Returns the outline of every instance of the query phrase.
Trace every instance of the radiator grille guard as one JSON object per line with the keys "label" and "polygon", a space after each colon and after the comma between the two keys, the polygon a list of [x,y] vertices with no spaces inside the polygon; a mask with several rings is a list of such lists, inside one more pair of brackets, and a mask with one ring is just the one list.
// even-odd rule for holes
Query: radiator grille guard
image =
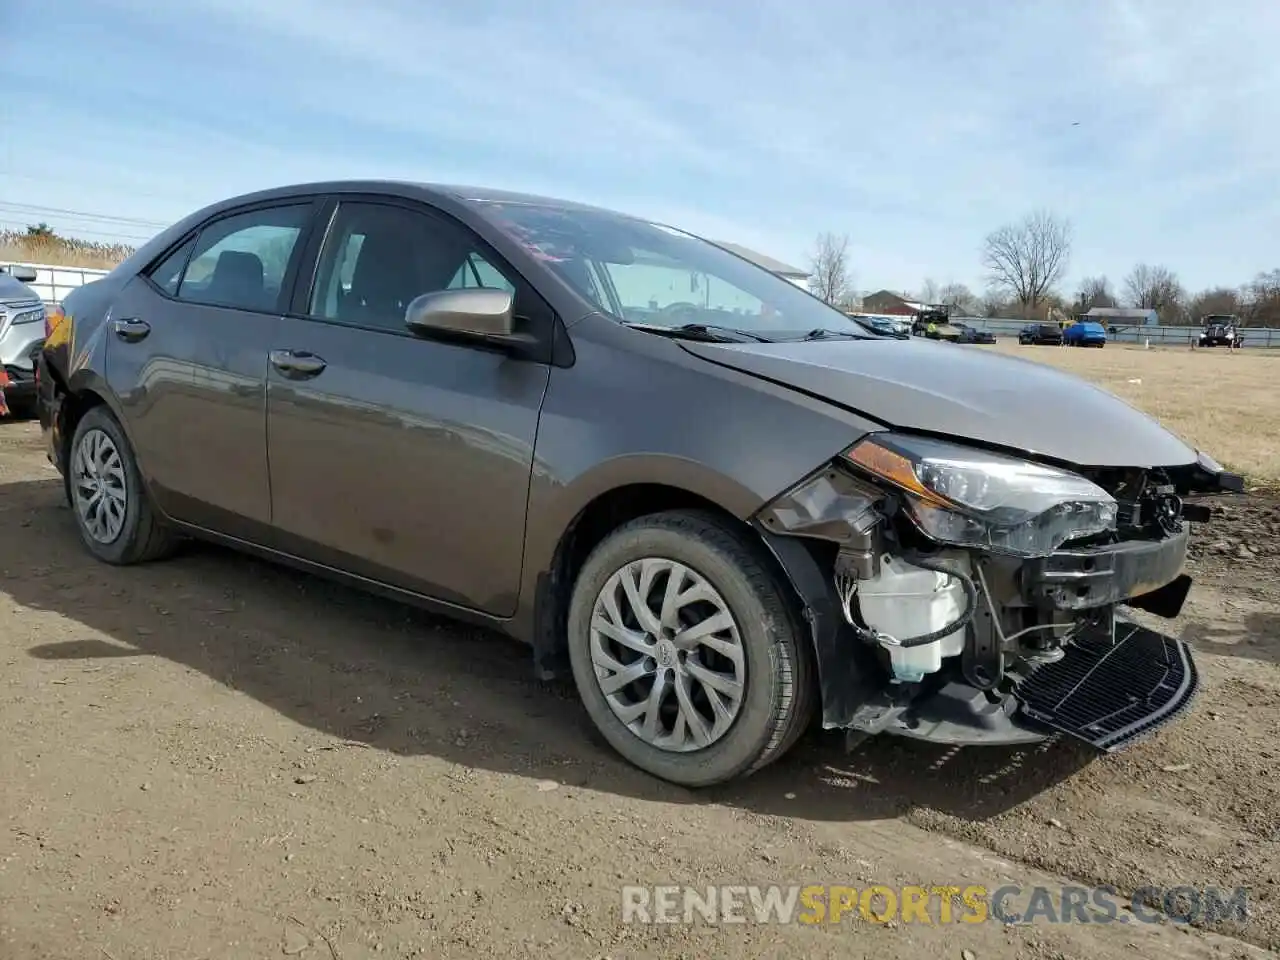
{"label": "radiator grille guard", "polygon": [[1086,742],[1103,751],[1111,753],[1143,738],[1178,716],[1189,706],[1198,688],[1198,675],[1188,646],[1184,642],[1159,634],[1130,621],[1116,618],[1113,632],[1097,629],[1069,646],[1064,659],[1039,667],[1015,690],[1022,714],[1029,719]]}

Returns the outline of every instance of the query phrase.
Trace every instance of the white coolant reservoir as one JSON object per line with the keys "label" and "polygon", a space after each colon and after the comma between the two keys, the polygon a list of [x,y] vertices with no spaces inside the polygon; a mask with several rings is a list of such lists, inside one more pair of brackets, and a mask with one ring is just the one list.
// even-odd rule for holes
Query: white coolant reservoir
{"label": "white coolant reservoir", "polygon": [[[884,646],[888,650],[895,680],[912,683],[940,669],[944,658],[961,655],[965,645],[965,628],[929,643],[912,647],[894,646],[887,638],[906,639],[935,632],[958,620],[966,610],[966,596],[960,579],[940,572],[916,566],[886,553],[881,559],[879,574],[874,579],[859,581],[857,589],[858,605],[863,621],[878,633],[887,636]],[[950,554],[937,558],[967,576],[970,571],[967,554]]]}

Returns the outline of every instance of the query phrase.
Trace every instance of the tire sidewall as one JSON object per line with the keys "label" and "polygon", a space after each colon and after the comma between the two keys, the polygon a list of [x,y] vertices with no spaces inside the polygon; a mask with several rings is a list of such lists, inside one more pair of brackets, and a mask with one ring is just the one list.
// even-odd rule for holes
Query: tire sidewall
{"label": "tire sidewall", "polygon": [[[784,672],[778,656],[778,633],[790,627],[771,614],[750,580],[733,558],[709,544],[658,524],[622,530],[599,546],[585,562],[571,596],[568,623],[568,647],[575,681],[585,707],[597,728],[615,750],[635,765],[668,780],[688,786],[699,786],[729,779],[750,767],[774,736],[783,697]],[[743,704],[729,732],[710,747],[689,754],[662,750],[642,741],[615,716],[599,686],[590,657],[590,622],[597,596],[609,578],[628,563],[650,557],[678,561],[707,579],[723,598],[737,624],[744,651],[746,686]]]}
{"label": "tire sidewall", "polygon": [[[141,477],[136,464],[131,446],[119,424],[106,408],[98,406],[88,411],[80,420],[73,435],[67,462],[67,491],[80,539],[94,556],[109,563],[122,563],[138,539],[145,503]],[[119,536],[109,544],[101,544],[88,533],[78,510],[72,490],[74,483],[73,465],[76,452],[85,435],[92,430],[100,430],[111,438],[121,458],[125,479],[125,517]]]}

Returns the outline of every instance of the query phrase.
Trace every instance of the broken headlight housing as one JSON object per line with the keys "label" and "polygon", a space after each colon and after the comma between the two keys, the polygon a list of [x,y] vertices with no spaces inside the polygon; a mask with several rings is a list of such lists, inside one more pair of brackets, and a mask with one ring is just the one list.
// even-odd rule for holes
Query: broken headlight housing
{"label": "broken headlight housing", "polygon": [[1118,502],[1098,485],[1075,473],[1016,458],[938,440],[891,434],[872,434],[843,454],[852,465],[902,491],[911,518],[924,534],[937,542],[1027,558],[1047,556],[1069,541],[1116,529]]}

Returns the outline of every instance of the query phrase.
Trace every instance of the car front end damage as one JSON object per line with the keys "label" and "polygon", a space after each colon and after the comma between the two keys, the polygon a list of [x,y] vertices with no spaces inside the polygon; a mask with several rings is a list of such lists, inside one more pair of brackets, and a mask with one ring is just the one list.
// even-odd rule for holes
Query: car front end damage
{"label": "car front end damage", "polygon": [[1202,454],[1196,462],[1171,468],[1072,469],[922,436],[876,432],[760,510],[753,521],[800,596],[815,644],[821,687],[823,726],[857,735],[892,733],[951,745],[1031,743],[1064,733],[1108,752],[1125,746],[1176,717],[1196,693],[1197,671],[1188,645],[1134,622],[1131,609],[1169,618],[1178,616],[1192,581],[1183,571],[1191,522],[1208,521],[1208,507],[1183,502],[1187,494],[1239,491],[1244,482]]}

